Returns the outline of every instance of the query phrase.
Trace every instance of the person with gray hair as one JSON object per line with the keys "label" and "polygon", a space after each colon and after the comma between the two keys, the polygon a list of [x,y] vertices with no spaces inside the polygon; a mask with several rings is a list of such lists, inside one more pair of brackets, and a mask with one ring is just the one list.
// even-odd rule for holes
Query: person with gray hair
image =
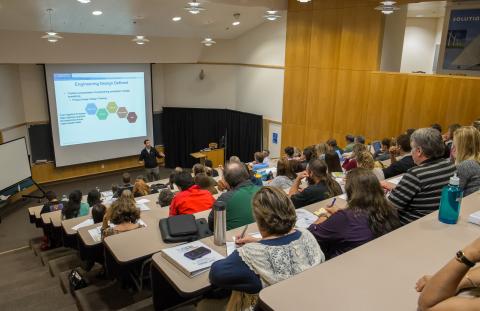
{"label": "person with gray hair", "polygon": [[456,169],[449,159],[444,159],[443,156],[445,146],[441,134],[438,130],[431,128],[422,128],[417,130],[411,135],[410,140],[412,158],[416,166],[408,170],[403,176],[399,183],[395,186],[386,182],[382,182],[383,187],[391,191],[389,198],[390,202],[397,208],[401,223],[404,225],[420,218],[438,209],[440,201],[442,188],[448,184],[450,177],[454,175]]}
{"label": "person with gray hair", "polygon": [[244,164],[240,162],[231,162],[226,165],[223,176],[222,182],[226,184],[228,191],[222,194],[213,205],[212,211],[210,213],[208,219],[210,229],[214,230],[214,209],[217,204],[224,204],[226,209],[226,224],[227,230],[229,230],[252,223],[254,222],[252,210],[252,199],[255,194],[261,187],[254,185],[250,179],[250,176]]}

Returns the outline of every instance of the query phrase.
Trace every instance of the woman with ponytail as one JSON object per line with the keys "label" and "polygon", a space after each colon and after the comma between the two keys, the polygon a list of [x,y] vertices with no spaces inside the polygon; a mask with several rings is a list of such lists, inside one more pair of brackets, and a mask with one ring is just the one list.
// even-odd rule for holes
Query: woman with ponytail
{"label": "woman with ponytail", "polygon": [[400,224],[396,210],[385,197],[383,190],[378,179],[372,171],[364,168],[358,168],[349,172],[347,175],[345,188],[347,196],[347,206],[344,210],[334,206],[326,208],[327,213],[320,215],[318,220],[307,229],[315,236],[321,248],[325,253],[327,259],[337,256],[389,232],[400,226]]}
{"label": "woman with ponytail", "polygon": [[[314,159],[309,162],[305,171],[298,174],[289,192],[289,195],[296,209],[342,194],[341,186],[338,184],[328,172],[328,168],[325,161],[317,159]],[[309,186],[302,191],[299,190],[301,182],[303,178],[306,178]]]}

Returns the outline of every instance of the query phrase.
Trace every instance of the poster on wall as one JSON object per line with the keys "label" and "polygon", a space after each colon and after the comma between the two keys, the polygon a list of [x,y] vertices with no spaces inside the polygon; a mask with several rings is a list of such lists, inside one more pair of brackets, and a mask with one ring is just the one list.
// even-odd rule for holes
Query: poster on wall
{"label": "poster on wall", "polygon": [[460,73],[470,75],[480,75],[480,6],[476,8],[452,7],[448,10],[446,28],[443,35],[442,46],[442,54],[440,72],[447,73]]}

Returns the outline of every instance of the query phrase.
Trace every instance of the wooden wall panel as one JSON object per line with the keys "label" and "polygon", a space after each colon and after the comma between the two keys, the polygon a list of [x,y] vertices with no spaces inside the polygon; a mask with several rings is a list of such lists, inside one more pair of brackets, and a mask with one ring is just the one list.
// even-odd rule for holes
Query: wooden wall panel
{"label": "wooden wall panel", "polygon": [[380,49],[383,32],[382,14],[381,14],[369,7],[362,7],[360,8],[347,8],[339,10],[342,20],[342,29],[340,47],[338,52],[339,54],[338,68],[352,70],[378,70],[380,59]]}
{"label": "wooden wall panel", "polygon": [[365,117],[366,101],[369,85],[369,73],[365,71],[338,70],[338,74],[336,90],[335,113],[332,135],[338,142],[343,142],[345,135],[350,134],[359,135],[364,133],[365,129]]}
{"label": "wooden wall panel", "polygon": [[309,72],[307,104],[306,109],[306,118],[303,145],[308,145],[317,144],[330,138],[333,126],[335,109],[336,87],[336,81],[337,70],[333,69],[320,69],[312,67]]}
{"label": "wooden wall panel", "polygon": [[302,11],[300,12],[289,12],[287,18],[287,23],[291,26],[287,28],[286,39],[285,61],[286,67],[308,67],[309,63],[311,33],[312,11]]}
{"label": "wooden wall panel", "polygon": [[[286,70],[284,94],[282,146],[293,145],[300,147],[318,143],[334,136],[342,144],[347,133],[365,135],[368,140],[376,140],[385,137],[396,136],[408,128],[424,127],[439,122],[444,128],[453,123],[469,124],[480,116],[480,97],[478,93],[480,86],[480,78],[431,75],[388,73],[377,72],[380,60],[384,18],[382,14],[373,8],[379,3],[375,0],[314,0],[308,4],[302,4],[294,0],[290,0],[287,25]],[[398,3],[417,2],[414,0],[403,0]]]}
{"label": "wooden wall panel", "polygon": [[402,125],[402,121],[400,117],[403,113],[404,96],[407,82],[407,76],[403,74],[374,72],[370,74],[370,84],[366,109],[365,136],[369,141],[382,139],[384,137],[396,137],[399,133],[403,132]]}
{"label": "wooden wall panel", "polygon": [[309,63],[310,67],[332,69],[337,67],[339,53],[341,33],[341,17],[338,10],[329,9],[323,10],[314,11],[313,15],[311,37],[311,43],[310,47],[312,51],[310,54],[310,61]]}

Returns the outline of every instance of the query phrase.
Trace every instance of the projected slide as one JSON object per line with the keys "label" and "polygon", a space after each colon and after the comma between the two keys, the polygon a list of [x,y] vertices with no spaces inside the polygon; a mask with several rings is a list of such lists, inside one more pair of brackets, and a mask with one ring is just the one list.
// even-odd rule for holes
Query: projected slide
{"label": "projected slide", "polygon": [[147,136],[147,124],[146,120],[144,72],[129,72],[117,73],[53,73],[59,133],[60,146],[65,146]]}

